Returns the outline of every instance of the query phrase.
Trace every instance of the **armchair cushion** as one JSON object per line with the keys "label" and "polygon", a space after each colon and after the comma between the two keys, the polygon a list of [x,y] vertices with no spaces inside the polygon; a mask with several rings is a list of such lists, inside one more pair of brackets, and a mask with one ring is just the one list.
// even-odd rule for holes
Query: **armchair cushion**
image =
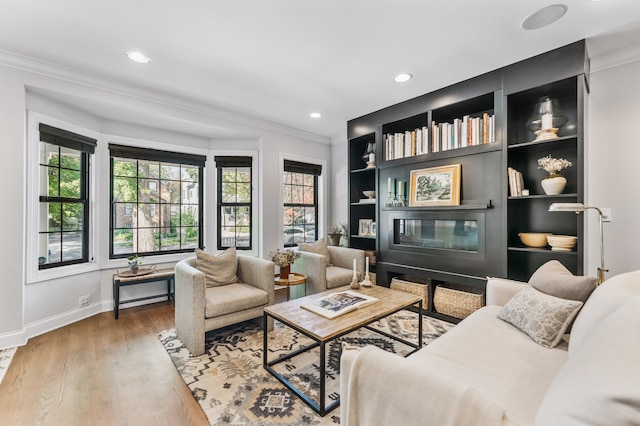
{"label": "armchair cushion", "polygon": [[[334,266],[329,266],[326,270],[326,285],[327,289],[330,289],[343,286],[351,283],[353,276],[353,271],[348,269],[343,268]],[[360,275],[358,272],[358,278]]]}
{"label": "armchair cushion", "polygon": [[330,255],[324,238],[321,238],[313,243],[301,243],[298,245],[301,251],[314,253],[325,256],[325,260],[326,266],[330,266],[331,262]]}
{"label": "armchair cushion", "polygon": [[265,305],[269,302],[269,294],[265,291],[248,284],[240,283],[235,283],[224,286],[210,287],[205,290],[206,303],[205,308],[205,318],[212,318],[243,310]]}
{"label": "armchair cushion", "polygon": [[237,269],[237,265],[236,250],[234,246],[217,255],[214,255],[199,249],[195,249],[196,259],[196,268],[205,274],[206,287],[213,287],[226,285],[238,282]]}
{"label": "armchair cushion", "polygon": [[597,278],[586,276],[575,276],[564,266],[556,260],[551,260],[539,267],[529,279],[529,284],[541,292],[557,297],[570,300],[577,300],[584,303],[590,295],[595,289],[597,284]]}

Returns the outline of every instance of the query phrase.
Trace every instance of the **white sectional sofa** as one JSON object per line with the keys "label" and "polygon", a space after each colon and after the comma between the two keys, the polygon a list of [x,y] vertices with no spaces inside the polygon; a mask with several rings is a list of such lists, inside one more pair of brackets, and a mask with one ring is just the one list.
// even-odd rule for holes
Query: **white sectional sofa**
{"label": "white sectional sofa", "polygon": [[[513,296],[524,290],[532,291],[529,284],[500,279],[489,279],[487,287],[487,305],[468,317],[439,339],[406,358],[369,346],[359,350],[344,350],[341,360],[341,419],[343,425],[431,425],[435,426],[526,425],[552,426],[591,425],[640,425],[640,271],[615,276],[601,285],[593,292],[575,318],[569,337],[565,334],[560,343],[550,348],[542,346],[519,328],[499,318],[508,308]],[[526,308],[539,309],[534,301]]]}

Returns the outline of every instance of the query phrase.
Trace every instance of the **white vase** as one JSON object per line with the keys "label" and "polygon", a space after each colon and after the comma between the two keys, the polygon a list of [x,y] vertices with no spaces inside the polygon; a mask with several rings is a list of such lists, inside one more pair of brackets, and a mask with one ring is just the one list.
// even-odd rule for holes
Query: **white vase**
{"label": "white vase", "polygon": [[546,177],[541,181],[541,185],[546,195],[557,195],[562,193],[565,187],[567,182],[566,178],[556,173],[552,172]]}

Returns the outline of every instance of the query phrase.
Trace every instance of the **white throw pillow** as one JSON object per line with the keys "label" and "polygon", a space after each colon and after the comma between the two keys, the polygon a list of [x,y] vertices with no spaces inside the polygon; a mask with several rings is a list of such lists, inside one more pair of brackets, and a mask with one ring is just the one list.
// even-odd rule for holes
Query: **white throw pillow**
{"label": "white throw pillow", "polygon": [[633,299],[615,310],[591,331],[577,351],[571,355],[553,379],[536,414],[535,426],[590,426],[613,425],[640,425],[640,296],[628,296]]}
{"label": "white throw pillow", "polygon": [[565,331],[570,325],[582,306],[583,302],[563,299],[548,295],[530,287],[519,292],[508,301],[499,312],[497,317],[513,325],[533,339],[537,343],[546,348],[553,348],[560,342]]}

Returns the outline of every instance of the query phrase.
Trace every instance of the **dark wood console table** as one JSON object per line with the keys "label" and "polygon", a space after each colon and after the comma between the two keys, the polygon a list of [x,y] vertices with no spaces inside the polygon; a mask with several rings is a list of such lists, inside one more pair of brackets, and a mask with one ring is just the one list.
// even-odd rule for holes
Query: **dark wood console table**
{"label": "dark wood console table", "polygon": [[121,304],[156,298],[165,294],[156,295],[137,298],[120,301],[120,287],[125,286],[134,285],[151,282],[156,282],[167,281],[167,290],[166,295],[169,300],[174,296],[170,290],[175,278],[175,271],[172,267],[168,269],[159,269],[147,274],[131,276],[125,276],[118,274],[113,274],[113,306],[115,319],[118,319],[119,313],[119,307]]}

